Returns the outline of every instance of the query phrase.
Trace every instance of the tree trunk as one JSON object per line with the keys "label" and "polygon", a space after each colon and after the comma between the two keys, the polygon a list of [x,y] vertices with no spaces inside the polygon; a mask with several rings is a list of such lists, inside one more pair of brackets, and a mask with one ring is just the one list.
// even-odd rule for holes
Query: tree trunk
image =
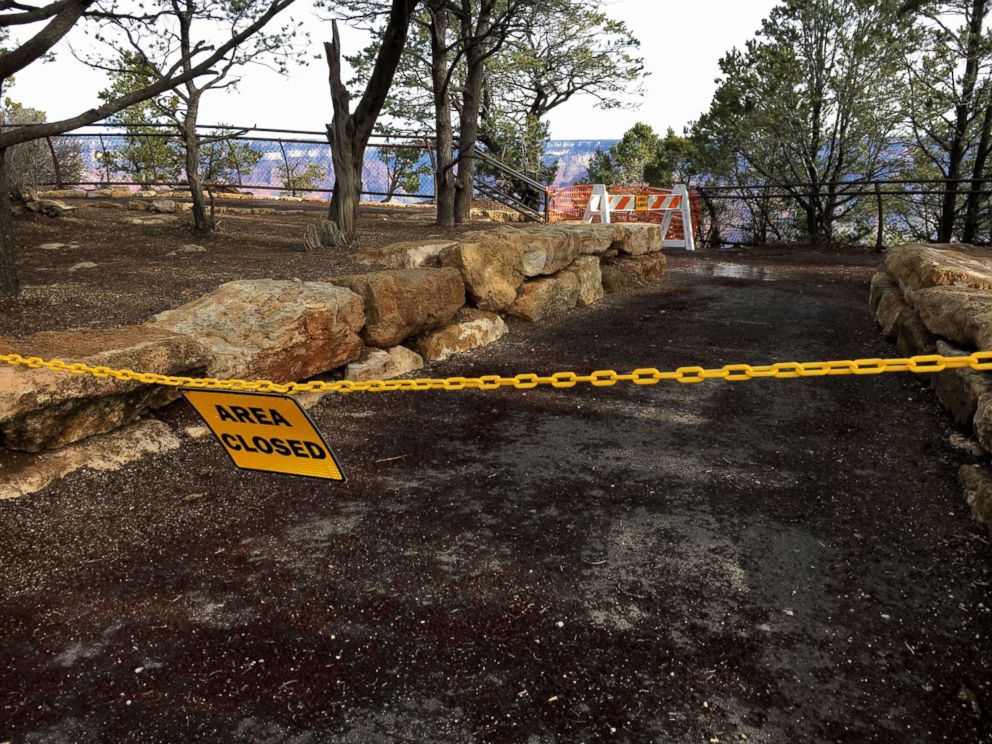
{"label": "tree trunk", "polygon": [[204,197],[199,159],[200,143],[196,127],[196,123],[198,115],[198,95],[191,95],[183,124],[183,132],[185,155],[185,169],[192,202],[192,213],[194,229],[199,232],[208,232],[212,230],[214,225],[207,213],[206,201]]}
{"label": "tree trunk", "polygon": [[947,182],[944,189],[938,226],[938,242],[950,242],[953,234],[961,169],[967,146],[966,142],[978,72],[983,25],[986,13],[986,0],[972,0],[966,48],[967,59],[961,85],[962,90],[960,101],[955,107],[955,121],[948,156]]}
{"label": "tree trunk", "polygon": [[432,83],[435,118],[436,149],[435,166],[435,198],[437,214],[436,222],[440,226],[453,226],[455,217],[455,189],[453,151],[453,134],[449,96],[450,91],[449,60],[447,45],[448,13],[446,0],[430,0],[431,25]]}
{"label": "tree trunk", "polygon": [[484,40],[487,36],[489,19],[480,17],[477,28],[473,27],[471,13],[466,11],[461,18],[461,31],[463,38],[467,39],[465,52],[466,70],[459,124],[458,169],[455,192],[455,222],[462,223],[469,221],[473,199],[475,166],[475,151],[478,137],[483,85],[485,72],[485,51],[483,47]]}
{"label": "tree trunk", "polygon": [[813,194],[810,194],[810,202],[805,206],[806,218],[806,226],[809,243],[814,247],[819,245],[818,235],[819,233],[819,223],[817,205],[818,198]]}
{"label": "tree trunk", "polygon": [[966,196],[965,209],[965,217],[962,234],[962,241],[966,243],[974,243],[978,233],[979,211],[983,193],[987,185],[980,180],[985,176],[992,135],[992,99],[986,105],[983,118],[980,136],[972,172],[973,179]]}
{"label": "tree trunk", "polygon": [[350,126],[351,117],[342,118],[335,114],[332,124],[328,128],[328,138],[340,145],[332,145],[332,159],[335,178],[328,214],[328,219],[336,224],[346,239],[353,235],[357,225],[359,204],[362,182],[361,178],[364,159],[364,146],[360,148],[357,159],[355,150],[351,145],[354,141],[354,128]]}
{"label": "tree trunk", "polygon": [[327,136],[331,146],[335,180],[329,210],[329,219],[334,222],[346,238],[353,235],[357,222],[365,151],[373,129],[390,89],[406,43],[410,19],[419,0],[392,0],[390,14],[370,79],[353,114],[350,109],[350,95],[341,78],[341,47],[336,21],[332,23],[332,42],[323,44],[329,71],[329,81],[333,110],[332,122],[327,128]]}
{"label": "tree trunk", "polygon": [[10,195],[11,191],[6,164],[7,149],[3,147],[0,151],[0,297],[17,297],[20,293],[20,283],[16,263],[16,256],[13,232],[13,219]]}
{"label": "tree trunk", "polygon": [[710,221],[707,242],[711,248],[718,248],[722,243],[722,238],[719,217],[714,200],[709,197],[704,190],[699,189],[698,192],[707,210]]}

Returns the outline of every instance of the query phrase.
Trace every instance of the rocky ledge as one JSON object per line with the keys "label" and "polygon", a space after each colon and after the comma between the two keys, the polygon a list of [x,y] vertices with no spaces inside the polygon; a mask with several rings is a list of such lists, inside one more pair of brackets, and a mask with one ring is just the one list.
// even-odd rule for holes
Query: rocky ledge
{"label": "rocky ledge", "polygon": [[[889,250],[882,270],[873,276],[870,289],[869,306],[884,335],[896,344],[900,354],[906,356],[936,354],[947,356],[966,355],[978,351],[992,351],[992,250],[961,244],[910,244]],[[955,369],[929,375],[930,382],[942,404],[950,411],[957,424],[971,433],[984,453],[979,462],[962,465],[960,479],[975,518],[992,532],[992,467],[988,464],[992,450],[992,374],[967,369]]]}
{"label": "rocky ledge", "polygon": [[[601,301],[605,293],[653,283],[667,272],[659,226],[650,224],[600,225],[566,223],[555,225],[503,226],[471,232],[454,241],[431,239],[360,252],[358,260],[375,268],[366,273],[311,282],[261,279],[230,282],[180,307],[160,313],[143,325],[107,330],[37,334],[23,339],[0,339],[0,350],[170,375],[293,381],[324,375],[356,380],[385,379],[418,371],[427,361],[438,361],[499,341],[509,330],[502,313],[535,322]],[[52,371],[0,367],[0,445],[29,452],[57,448],[122,427],[177,398],[176,389]]]}

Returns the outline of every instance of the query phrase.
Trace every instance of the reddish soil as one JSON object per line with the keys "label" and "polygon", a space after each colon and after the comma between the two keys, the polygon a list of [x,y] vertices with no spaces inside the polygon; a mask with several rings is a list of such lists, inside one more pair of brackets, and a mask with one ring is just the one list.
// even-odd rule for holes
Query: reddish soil
{"label": "reddish soil", "polygon": [[[992,573],[988,535],[973,523],[956,482],[956,468],[969,457],[951,444],[949,420],[920,376],[887,376],[593,389],[352,395],[325,398],[312,413],[348,471],[347,485],[235,471],[214,441],[189,439],[177,454],[146,458],[117,473],[81,471],[36,495],[0,504],[0,740],[19,742],[732,742],[992,742]],[[661,286],[540,324],[511,323],[511,334],[491,348],[425,370],[442,375],[889,356],[866,310],[871,256],[801,254],[798,261],[770,252],[670,257],[675,270]],[[191,409],[177,404],[159,415],[176,429],[197,423]]]}

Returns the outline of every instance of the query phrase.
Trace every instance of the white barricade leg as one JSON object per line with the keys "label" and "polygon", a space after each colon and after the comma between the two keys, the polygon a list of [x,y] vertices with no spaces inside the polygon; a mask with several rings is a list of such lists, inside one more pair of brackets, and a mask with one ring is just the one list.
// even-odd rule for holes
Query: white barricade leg
{"label": "white barricade leg", "polygon": [[593,188],[590,199],[583,217],[583,221],[591,223],[597,211],[603,224],[610,224],[609,193],[605,184],[596,184]]}
{"label": "white barricade leg", "polygon": [[683,248],[689,251],[695,251],[694,238],[694,226],[692,220],[692,213],[688,190],[686,185],[674,185],[671,195],[679,197],[679,206],[676,208],[682,217],[683,229],[683,240],[666,240],[667,232],[674,211],[666,212],[662,228],[662,243],[664,247],[672,247]]}

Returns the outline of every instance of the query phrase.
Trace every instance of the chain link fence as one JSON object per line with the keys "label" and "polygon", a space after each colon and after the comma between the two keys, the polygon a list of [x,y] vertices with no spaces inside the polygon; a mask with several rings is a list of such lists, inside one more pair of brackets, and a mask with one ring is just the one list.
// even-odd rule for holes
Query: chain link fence
{"label": "chain link fence", "polygon": [[[810,219],[800,200],[832,205],[826,220],[829,243],[878,249],[908,241],[935,242],[947,180],[885,180],[823,183],[815,190],[808,185],[764,183],[698,186],[692,190],[699,198],[697,234],[701,245],[709,247],[810,243]],[[14,185],[89,189],[112,186],[133,190],[185,187],[185,152],[177,134],[162,125],[144,124],[121,127],[102,125],[13,147],[8,157]],[[200,127],[202,180],[216,191],[233,190],[266,198],[277,196],[328,198],[334,182],[331,149],[323,132],[215,126]],[[425,202],[434,200],[433,140],[418,131],[374,135],[365,156],[362,196],[369,201]],[[481,197],[497,200],[535,220],[548,214],[545,186],[481,153],[476,186]],[[992,245],[992,179],[960,180],[953,239],[960,239],[968,205],[964,193],[973,190],[971,207],[972,243]],[[576,162],[560,163],[560,167],[574,171]]]}
{"label": "chain link fence", "polygon": [[[821,205],[820,211],[812,216],[819,220],[821,237],[827,223],[829,244],[878,249],[906,242],[934,242],[938,240],[938,225],[948,180],[886,180],[821,183],[819,191],[795,184],[748,184],[732,186],[709,186],[696,189],[702,203],[700,232],[704,244],[711,247],[787,244],[806,244],[810,242],[810,216],[800,201]],[[959,179],[955,207],[955,240],[960,239],[966,218],[968,192],[975,186],[973,194],[977,207],[974,211],[975,237],[970,241],[980,245],[992,245],[992,179]],[[823,215],[822,205],[832,205],[827,216]]]}
{"label": "chain link fence", "polygon": [[[86,189],[113,186],[137,190],[185,186],[185,152],[180,137],[157,126],[145,125],[123,129],[104,126],[93,130],[83,130],[13,148],[31,148],[15,161],[14,183],[20,185]],[[327,199],[334,183],[331,147],[319,132],[213,127],[203,127],[200,132],[200,171],[205,183],[221,191],[225,189],[265,196],[308,196]],[[415,133],[402,133],[394,135],[374,135],[367,151],[363,173],[363,196],[374,201],[420,202],[434,200],[434,180],[430,137]]]}

